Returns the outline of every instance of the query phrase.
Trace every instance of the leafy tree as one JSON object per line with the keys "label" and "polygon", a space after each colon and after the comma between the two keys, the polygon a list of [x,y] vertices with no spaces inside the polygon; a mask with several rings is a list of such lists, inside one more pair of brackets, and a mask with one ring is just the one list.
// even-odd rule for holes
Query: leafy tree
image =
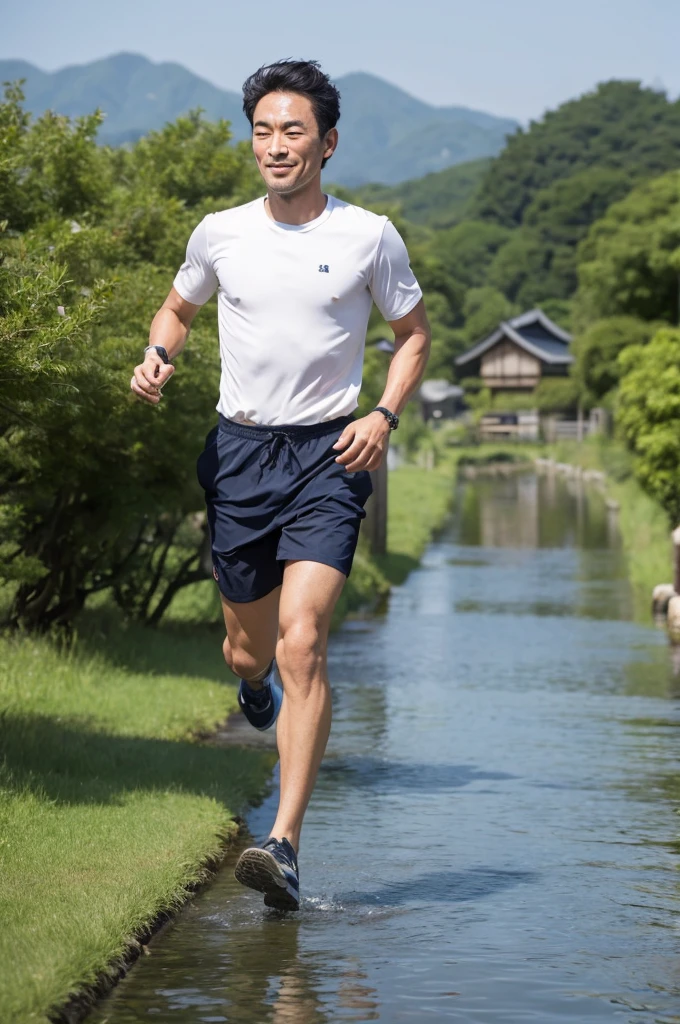
{"label": "leafy tree", "polygon": [[567,178],[561,178],[537,193],[526,210],[522,224],[534,230],[549,245],[574,247],[584,236],[590,225],[604,215],[611,203],[623,198],[630,190],[630,179],[624,170],[596,166],[576,173]]}
{"label": "leafy tree", "polygon": [[535,282],[539,283],[540,294],[545,294],[544,285],[547,255],[543,244],[537,234],[526,229],[518,229],[511,235],[506,243],[499,249],[489,267],[487,281],[488,285],[502,292],[510,301],[529,308],[535,304]]}
{"label": "leafy tree", "polygon": [[571,300],[548,298],[542,298],[538,304],[543,311],[550,319],[564,330],[570,333],[572,332],[572,317],[573,313]]}
{"label": "leafy tree", "polygon": [[[102,302],[110,301],[112,314],[118,297],[107,297],[104,285],[72,305],[59,303],[65,289],[64,269],[22,251],[5,257],[0,277],[1,347],[4,354],[0,400],[0,489],[3,518],[9,525],[0,556],[0,575],[16,585],[11,619],[28,627],[70,622],[89,594],[113,585],[125,597],[124,575],[141,565],[139,560],[175,532],[188,514],[202,507],[192,463],[209,426],[218,373],[212,337],[206,332],[192,337],[192,348],[164,399],[171,404],[153,411],[136,402],[128,390],[130,369],[139,356],[140,340],[135,330],[127,337],[108,333]],[[155,590],[144,605],[151,575],[144,588],[136,586],[127,610],[150,612]]]}
{"label": "leafy tree", "polygon": [[153,409],[137,402],[128,390],[131,370],[140,355],[151,317],[167,292],[191,229],[207,210],[249,197],[255,188],[251,161],[243,147],[230,147],[225,124],[206,125],[194,114],[129,151],[116,152],[96,146],[97,116],[75,122],[49,114],[32,123],[22,110],[20,89],[10,87],[0,108],[0,190],[7,227],[0,240],[0,577],[13,594],[11,621],[31,628],[70,623],[88,595],[108,587],[128,613],[151,622],[159,618],[180,586],[206,576],[204,503],[194,473],[194,460],[213,421],[220,362],[213,326],[200,314],[160,406]]}
{"label": "leafy tree", "polygon": [[143,191],[156,191],[169,198],[177,198],[193,208],[206,199],[229,197],[229,205],[237,205],[256,197],[262,191],[261,180],[252,163],[249,144],[242,142],[232,146],[228,145],[232,137],[229,122],[222,120],[212,123],[204,121],[198,109],[166,125],[162,130],[149,132],[130,151],[120,150],[118,157],[122,165],[119,171],[123,176],[131,175]]}
{"label": "leafy tree", "polygon": [[635,456],[636,475],[647,492],[660,503],[665,510],[673,527],[680,524],[680,407],[680,330],[665,328],[657,333],[647,346],[628,346],[619,356],[621,375],[617,406],[617,425]]}
{"label": "leafy tree", "polygon": [[466,319],[464,333],[468,342],[473,342],[479,340],[493,331],[501,321],[509,319],[516,314],[517,310],[507,298],[500,292],[488,286],[480,288],[472,288],[467,293],[464,306],[464,311]]}
{"label": "leafy tree", "polygon": [[572,369],[572,376],[576,383],[582,400],[586,406],[597,405],[608,399],[618,384],[622,369],[617,357],[623,350],[631,346],[638,347],[648,343],[660,325],[645,322],[629,316],[617,316],[596,321],[574,339],[572,350],[575,360]]}
{"label": "leafy tree", "polygon": [[431,247],[434,256],[439,259],[447,274],[466,288],[481,287],[485,282],[486,274],[495,254],[510,237],[510,232],[502,227],[477,221],[465,221],[455,227],[438,232],[433,238]]}
{"label": "leafy tree", "polygon": [[50,216],[75,217],[92,208],[98,208],[104,203],[109,183],[107,152],[93,144],[103,116],[98,112],[71,121],[48,111],[32,123],[22,107],[23,94],[19,85],[6,86],[4,103],[0,103],[0,211],[10,230],[21,231]]}
{"label": "leafy tree", "polygon": [[625,199],[609,208],[604,217],[595,223],[579,250],[579,291],[576,299],[578,319],[584,324],[606,316],[627,315],[650,321],[661,320],[676,325],[680,314],[680,171],[673,171],[638,187]]}
{"label": "leafy tree", "polygon": [[533,395],[533,407],[542,412],[575,412],[579,402],[579,393],[578,384],[571,375],[566,377],[546,377],[541,380]]}

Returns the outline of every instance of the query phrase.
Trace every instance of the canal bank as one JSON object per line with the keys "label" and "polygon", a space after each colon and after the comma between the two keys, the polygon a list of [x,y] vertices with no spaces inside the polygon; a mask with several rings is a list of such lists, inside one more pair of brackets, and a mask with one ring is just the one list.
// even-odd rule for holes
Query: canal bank
{"label": "canal bank", "polygon": [[[333,1024],[340,1021],[421,1024],[422,1020],[473,1022],[675,1022],[680,994],[677,981],[677,756],[680,690],[670,668],[665,640],[652,627],[635,623],[620,538],[612,533],[604,503],[573,492],[567,481],[520,473],[460,482],[453,517],[401,587],[395,587],[384,615],[345,623],[331,639],[330,667],[334,688],[334,724],[327,756],[306,822],[301,857],[303,911],[283,920],[262,910],[261,898],[233,883],[229,857],[213,883],[187,908],[92,1018],[90,1024],[132,1024],[155,1017],[167,1024],[283,1024]],[[272,803],[247,818],[252,835],[261,838],[271,817]]]}
{"label": "canal bank", "polygon": [[[0,638],[0,743],[3,757],[0,778],[0,863],[4,892],[0,955],[11,970],[0,971],[0,1018],[18,1024],[54,1019],[80,1019],[91,998],[104,992],[136,957],[160,921],[175,913],[221,859],[236,833],[234,815],[255,804],[267,788],[274,759],[269,751],[222,749],[202,741],[236,708],[234,685],[226,685],[218,629],[199,622],[172,621],[149,632],[99,611],[85,617],[77,641],[67,649],[42,638]],[[456,461],[455,454],[431,471],[407,467],[392,473],[388,555],[379,567],[364,554],[367,581],[343,615],[361,607],[374,579],[384,588],[415,565],[433,531],[443,524],[450,500]]]}
{"label": "canal bank", "polygon": [[658,504],[644,492],[634,477],[633,458],[622,443],[606,438],[597,436],[581,442],[565,442],[547,447],[544,453],[561,463],[565,463],[586,471],[595,471],[604,474],[604,494],[618,505],[617,522],[626,556],[628,575],[634,597],[636,618],[640,621],[649,621],[652,590],[658,583],[671,581],[673,573],[673,556],[670,534],[671,527],[664,512]]}

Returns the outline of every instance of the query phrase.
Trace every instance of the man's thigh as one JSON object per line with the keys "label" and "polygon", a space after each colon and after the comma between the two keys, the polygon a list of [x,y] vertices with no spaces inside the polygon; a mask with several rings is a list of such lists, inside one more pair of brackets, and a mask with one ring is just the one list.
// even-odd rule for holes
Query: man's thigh
{"label": "man's thigh", "polygon": [[346,581],[346,576],[334,567],[323,563],[309,560],[293,560],[286,562],[279,604],[279,629],[282,636],[293,627],[304,629],[314,629],[318,638],[326,641],[334,608]]}
{"label": "man's thigh", "polygon": [[230,601],[220,592],[221,601],[227,636],[232,648],[237,648],[267,662],[274,657],[278,634],[279,606],[282,587],[278,586],[264,597],[254,601],[241,603]]}

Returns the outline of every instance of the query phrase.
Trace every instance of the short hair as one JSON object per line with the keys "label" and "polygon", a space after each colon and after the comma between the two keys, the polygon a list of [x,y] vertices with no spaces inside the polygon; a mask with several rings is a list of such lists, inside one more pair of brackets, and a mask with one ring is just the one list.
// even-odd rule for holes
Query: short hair
{"label": "short hair", "polygon": [[[256,104],[266,95],[273,92],[294,92],[307,97],[311,102],[318,128],[320,138],[324,138],[328,131],[335,127],[340,117],[340,93],[327,74],[322,71],[319,62],[313,61],[294,60],[289,58],[261,67],[246,79],[243,86],[243,109],[252,129]],[[327,162],[324,158],[322,166]]]}

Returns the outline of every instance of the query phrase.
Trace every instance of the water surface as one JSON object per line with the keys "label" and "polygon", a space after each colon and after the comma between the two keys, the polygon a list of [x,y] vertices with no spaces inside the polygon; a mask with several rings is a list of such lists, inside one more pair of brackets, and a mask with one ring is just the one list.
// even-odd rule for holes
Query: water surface
{"label": "water surface", "polygon": [[[460,484],[451,522],[404,585],[394,591],[385,617],[349,623],[332,639],[330,661],[335,716],[330,746],[306,821],[300,860],[304,901],[299,915],[278,916],[231,879],[235,853],[212,885],[162,935],[90,1021],[123,1024],[154,1019],[171,1024],[367,1022],[627,1022],[668,1024],[680,1021],[680,939],[678,853],[680,703],[664,634],[635,622],[616,525],[601,498],[575,483],[528,474]],[[274,795],[248,819],[253,836],[262,840],[273,817]]]}

